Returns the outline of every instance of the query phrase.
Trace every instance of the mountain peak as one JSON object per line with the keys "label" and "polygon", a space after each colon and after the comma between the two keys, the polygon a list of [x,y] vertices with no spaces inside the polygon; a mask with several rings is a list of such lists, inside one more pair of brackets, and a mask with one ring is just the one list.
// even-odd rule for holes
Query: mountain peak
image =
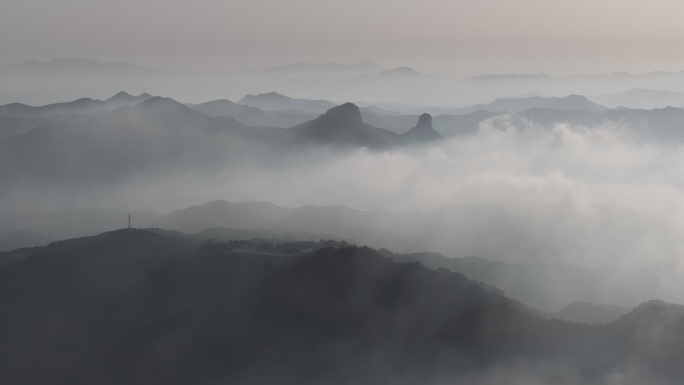
{"label": "mountain peak", "polygon": [[585,101],[589,101],[586,97],[582,95],[572,94],[562,98],[563,100],[572,101],[580,101],[584,102]]}
{"label": "mountain peak", "polygon": [[415,76],[420,75],[417,71],[412,68],[408,67],[398,67],[393,69],[387,70],[379,73],[377,76],[384,77],[411,77]]}
{"label": "mountain peak", "polygon": [[197,112],[183,104],[171,98],[162,97],[158,96],[154,96],[136,105],[136,107],[161,111],[165,112],[178,111],[182,111],[195,113]]}
{"label": "mountain peak", "polygon": [[432,128],[432,117],[431,115],[427,113],[423,113],[419,118],[418,122],[417,127],[425,127]]}
{"label": "mountain peak", "polygon": [[358,107],[354,104],[349,102],[344,104],[334,107],[328,110],[323,116],[326,121],[337,124],[352,125],[357,126],[363,124],[360,111]]}
{"label": "mountain peak", "polygon": [[121,91],[107,100],[107,101],[111,101],[128,100],[136,97],[124,91]]}
{"label": "mountain peak", "polygon": [[268,93],[263,93],[254,95],[250,94],[246,95],[243,99],[244,100],[260,100],[258,99],[267,100],[290,100],[291,98],[277,92],[270,92]]}
{"label": "mountain peak", "polygon": [[142,106],[163,105],[183,105],[171,98],[158,96],[156,96],[151,98],[140,104]]}
{"label": "mountain peak", "polygon": [[417,125],[402,135],[404,139],[408,142],[426,142],[444,139],[444,137],[433,128],[432,123],[432,117],[429,113],[425,113],[419,116]]}

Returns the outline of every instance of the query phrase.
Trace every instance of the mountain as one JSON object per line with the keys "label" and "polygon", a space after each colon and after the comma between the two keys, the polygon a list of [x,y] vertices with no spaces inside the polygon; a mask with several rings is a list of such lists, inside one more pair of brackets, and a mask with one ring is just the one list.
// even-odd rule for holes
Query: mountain
{"label": "mountain", "polygon": [[196,104],[189,104],[190,107],[213,117],[226,116],[233,118],[243,124],[250,126],[264,126],[288,128],[316,118],[318,114],[294,111],[264,111],[259,108],[238,104],[225,99]]}
{"label": "mountain", "polygon": [[208,228],[218,228],[222,227],[246,229],[275,229],[273,225],[285,221],[291,210],[266,202],[238,202],[214,201],[202,205],[192,206],[182,210],[178,210],[171,213],[158,223],[161,227],[189,233],[199,232]]}
{"label": "mountain", "polygon": [[29,229],[22,229],[14,231],[0,233],[0,251],[11,251],[19,248],[40,246],[44,246],[53,241],[53,239],[37,231]]}
{"label": "mountain", "polygon": [[115,109],[124,106],[129,106],[137,104],[145,101],[152,98],[153,96],[147,93],[143,93],[137,96],[131,95],[123,91],[122,91],[108,99],[104,101],[104,103],[108,109]]}
{"label": "mountain", "polygon": [[411,77],[424,76],[412,68],[408,67],[399,67],[381,72],[374,76],[380,77],[391,78],[402,78]]}
{"label": "mountain", "polygon": [[133,96],[125,92],[121,92],[104,101],[87,98],[82,98],[71,102],[57,103],[41,106],[30,106],[20,103],[16,103],[0,106],[0,116],[18,118],[51,118],[59,115],[82,114],[91,114],[97,112],[108,110],[113,110],[121,107],[134,105],[145,101],[153,97],[146,93],[137,96]]}
{"label": "mountain", "polygon": [[549,101],[537,107],[538,108],[543,108],[563,110],[580,110],[594,112],[602,112],[607,110],[607,108],[591,101],[584,96],[580,95],[571,95],[564,97]]}
{"label": "mountain", "polygon": [[[574,264],[548,262],[547,255],[561,255],[565,249],[578,249],[572,245],[588,239],[624,238],[638,229],[648,229],[648,235],[669,245],[666,240],[658,237],[666,233],[661,224],[648,218],[631,218],[623,211],[612,212],[605,208],[600,209],[599,214],[590,216],[592,223],[614,224],[609,232],[584,234],[568,233],[567,228],[588,228],[585,215],[569,212],[561,215],[552,207],[542,205],[513,208],[503,203],[443,207],[423,212],[397,212],[362,210],[336,206],[307,206],[295,208],[286,208],[263,202],[231,202],[219,201],[180,210],[156,222],[162,227],[194,234],[210,227],[224,227],[240,229],[262,229],[279,232],[287,231],[330,234],[374,247],[388,247],[403,253],[412,253],[425,249],[438,251],[444,254],[414,255],[394,255],[395,261],[419,262],[433,269],[445,268],[500,288],[509,296],[552,314],[574,301],[615,304],[624,307],[632,307],[645,300],[655,298],[671,301],[684,301],[684,297],[672,293],[681,293],[676,263],[658,263],[638,269],[619,268],[608,262],[601,268],[584,267],[580,261]],[[519,228],[520,217],[540,223],[532,232]],[[508,235],[482,245],[472,240],[490,236],[490,231]],[[625,255],[632,244],[623,240],[624,246],[610,248],[610,253]],[[534,241],[539,252],[533,253],[519,245]],[[615,226],[616,221],[638,225]],[[593,249],[580,249],[583,254],[591,254]],[[664,286],[660,284],[663,279],[674,284]],[[544,244],[540,239],[549,240],[551,244]],[[478,255],[483,257],[456,257]]]}
{"label": "mountain", "polygon": [[670,384],[681,379],[682,307],[651,300],[612,323],[599,327],[543,318],[537,310],[503,296],[499,290],[445,269],[433,270],[418,263],[401,263],[370,248],[329,241],[271,244],[265,241],[201,242],[176,231],[123,229],[92,236],[55,242],[47,246],[20,250],[13,260],[0,265],[0,305],[10,317],[0,317],[0,382],[6,383],[101,384],[141,384],[156,380],[167,384],[256,383],[287,383],[314,384],[352,381],[357,384],[470,383],[499,385],[503,377],[509,383],[569,384],[571,380],[610,379],[616,373],[663,373],[653,385]]}
{"label": "mountain", "polygon": [[630,309],[625,307],[613,305],[597,304],[586,302],[578,302],[577,301],[569,304],[564,308],[558,312],[553,314],[553,316],[563,320],[574,322],[590,324],[607,324],[615,321],[619,318],[628,313]]}
{"label": "mountain", "polygon": [[634,109],[652,109],[670,107],[684,107],[684,93],[660,90],[636,88],[623,92],[615,94],[598,96],[593,98],[597,102],[612,108],[622,107]]}
{"label": "mountain", "polygon": [[471,113],[479,110],[515,113],[531,109],[573,110],[579,110],[599,113],[607,110],[607,108],[591,101],[585,97],[580,95],[570,95],[562,98],[556,97],[538,97],[538,96],[519,98],[510,98],[498,99],[486,104],[478,104],[473,106],[450,110],[448,113],[457,113],[462,114]]}
{"label": "mountain", "polygon": [[422,114],[419,118],[417,125],[402,135],[402,139],[408,143],[429,142],[438,140],[442,140],[445,138],[435,130],[432,125],[432,116],[428,114]]}
{"label": "mountain", "polygon": [[19,134],[24,134],[46,123],[46,119],[36,118],[30,118],[32,119],[17,117],[0,116],[0,140]]}
{"label": "mountain", "polygon": [[328,144],[346,146],[350,145],[377,148],[387,147],[396,144],[399,136],[395,133],[384,129],[374,127],[363,123],[360,110],[357,106],[351,103],[348,103],[329,109],[325,114],[313,120],[291,128],[290,129],[300,140],[305,140]]}
{"label": "mountain", "polygon": [[0,306],[13,317],[0,317],[0,378],[1,382],[100,383],[145,383],[153,379],[169,384],[230,382],[235,383],[325,383],[352,375],[355,383],[439,383],[445,379],[471,379],[487,369],[521,362],[537,362],[540,366],[576,368],[574,355],[585,350],[581,345],[592,339],[597,329],[583,325],[542,320],[530,309],[460,274],[430,270],[418,264],[398,264],[371,249],[340,244],[321,244],[307,252],[287,252],[287,243],[269,253],[232,244],[194,243],[170,234],[124,229],[95,236],[58,242],[42,248],[27,250],[20,260],[0,266]]}
{"label": "mountain", "polygon": [[681,360],[684,353],[682,346],[684,339],[684,306],[655,301],[647,301],[613,323],[604,326],[603,337],[617,345],[619,354],[603,364],[571,373],[554,376],[550,383],[556,385],[573,385],[577,384],[598,385],[609,385],[617,383],[642,384],[675,385],[684,380],[684,372],[681,368]]}
{"label": "mountain", "polygon": [[297,111],[307,113],[320,114],[335,106],[335,104],[326,100],[318,100],[296,99],[274,92],[255,95],[247,95],[237,102],[238,104],[255,107],[269,111]]}
{"label": "mountain", "polygon": [[[261,153],[277,143],[283,144],[289,137],[288,131],[280,128],[248,127],[228,117],[213,118],[168,98],[154,97],[133,106],[128,106],[87,115],[77,115],[51,122],[22,135],[15,135],[0,141],[0,175],[9,185],[20,180],[31,180],[50,184],[73,183],[75,188],[78,183],[109,182],[147,174],[159,177],[165,174],[178,172],[178,167],[189,170],[216,167],[235,157],[251,156],[258,160]],[[243,149],[246,142],[251,144],[253,152],[227,151],[232,148]]]}
{"label": "mountain", "polygon": [[43,234],[48,238],[54,240],[71,238],[96,234],[124,227],[127,223],[128,214],[132,216],[132,223],[134,227],[146,227],[160,220],[164,216],[150,212],[138,210],[100,209],[80,209],[78,210],[65,210],[54,212],[0,212],[0,217],[4,219],[0,223],[0,234],[7,235],[27,229]]}
{"label": "mountain", "polygon": [[649,110],[618,109],[610,110],[599,113],[577,110],[557,110],[541,108],[522,111],[516,114],[533,122],[549,128],[558,123],[564,123],[581,126],[597,126],[609,122],[622,122],[622,126],[627,129],[638,140],[644,142],[653,142],[669,146],[684,143],[684,130],[681,130],[681,122],[684,117],[684,109],[671,107]]}

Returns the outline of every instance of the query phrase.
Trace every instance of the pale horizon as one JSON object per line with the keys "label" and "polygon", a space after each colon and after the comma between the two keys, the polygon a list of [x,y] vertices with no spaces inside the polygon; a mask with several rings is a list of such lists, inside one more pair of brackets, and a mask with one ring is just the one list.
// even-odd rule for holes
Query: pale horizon
{"label": "pale horizon", "polygon": [[186,70],[205,70],[255,68],[303,62],[321,63],[334,62],[352,63],[367,60],[391,67],[408,66],[423,72],[462,75],[518,73],[545,73],[557,76],[578,73],[646,72],[684,69],[684,53],[679,49],[684,41],[684,29],[679,16],[684,13],[684,3],[666,0],[646,2],[609,0],[598,3],[594,1],[555,2],[530,0],[512,2],[501,0],[447,2],[432,0],[420,2],[378,0],[369,2],[357,0],[344,2],[301,0],[282,2],[271,0],[257,2],[239,1],[219,2],[207,0],[189,3],[152,0],[99,3],[73,0],[22,2],[10,0],[0,17],[0,46],[4,48],[0,65],[34,59],[83,57],[101,61],[130,62],[146,67]]}

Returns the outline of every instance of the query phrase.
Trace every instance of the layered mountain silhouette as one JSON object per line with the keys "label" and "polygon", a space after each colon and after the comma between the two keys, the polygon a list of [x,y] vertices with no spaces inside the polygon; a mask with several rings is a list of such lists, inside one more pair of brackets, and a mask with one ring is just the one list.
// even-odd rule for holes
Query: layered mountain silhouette
{"label": "layered mountain silhouette", "polygon": [[146,93],[137,96],[133,96],[123,91],[104,101],[87,98],[83,98],[70,102],[52,104],[41,106],[30,106],[20,103],[16,103],[0,106],[0,116],[6,117],[23,118],[34,118],[38,117],[47,118],[54,117],[59,115],[82,114],[90,114],[106,110],[113,110],[120,107],[134,105],[143,102],[153,97]]}
{"label": "layered mountain silhouette", "polygon": [[6,251],[5,252],[14,250],[19,248],[41,246],[46,245],[54,240],[50,237],[46,235],[31,229],[22,229],[14,231],[0,232],[0,252]]}
{"label": "layered mountain silhouette", "polygon": [[684,107],[684,93],[652,89],[635,88],[627,91],[615,94],[598,96],[594,98],[598,102],[613,108],[619,107],[637,109],[649,109],[671,107]]}
{"label": "layered mountain silhouette", "polygon": [[454,110],[451,112],[466,113],[470,113],[479,110],[498,112],[507,112],[514,113],[526,110],[538,108],[557,110],[576,110],[594,112],[602,112],[607,110],[607,108],[591,101],[585,97],[580,95],[570,95],[562,98],[558,97],[536,97],[512,98],[498,99],[486,104],[480,104],[460,109]]}
{"label": "layered mountain silhouette", "polygon": [[[0,305],[10,317],[0,317],[0,381],[11,383],[21,381],[60,384],[138,384],[160,381],[168,384],[253,383],[287,382],[305,384],[329,383],[345,379],[361,384],[388,383],[497,383],[502,373],[512,382],[562,383],[575,378],[603,378],[595,362],[603,362],[626,373],[636,369],[659,373],[658,384],[681,379],[681,371],[674,361],[658,361],[658,353],[677,358],[681,333],[681,306],[657,302],[646,303],[611,324],[599,327],[543,318],[538,311],[503,296],[499,290],[446,270],[431,270],[418,263],[399,263],[373,249],[334,242],[274,243],[258,242],[205,243],[174,232],[124,229],[93,236],[56,242],[44,247],[20,250],[21,255],[0,265]],[[663,340],[662,350],[654,351],[649,343]]]}
{"label": "layered mountain silhouette", "polygon": [[[373,149],[386,149],[396,146],[416,143],[415,139],[424,140],[412,134],[402,136],[390,131],[364,124],[358,107],[350,103],[332,108],[319,117],[288,129],[264,126],[247,126],[228,116],[213,117],[169,98],[154,97],[144,94],[137,97],[121,93],[106,101],[85,99],[63,104],[29,108],[25,115],[41,115],[60,114],[56,118],[27,124],[28,128],[37,123],[37,127],[22,134],[24,128],[11,128],[4,140],[0,140],[0,175],[7,184],[24,180],[52,183],[68,183],[76,185],[90,181],[115,181],[154,172],[156,177],[176,172],[180,169],[189,170],[215,169],[240,159],[255,162],[283,162],[290,158],[296,158],[301,150],[312,146],[323,145],[337,147],[365,147]],[[278,159],[273,156],[273,148],[280,149]],[[14,127],[22,127],[18,122],[13,122]],[[424,127],[417,132],[430,130]],[[39,159],[32,154],[42,154]]]}
{"label": "layered mountain silhouette", "polygon": [[441,140],[445,138],[435,130],[432,125],[432,116],[428,114],[422,114],[419,118],[417,125],[413,128],[408,131],[403,135],[403,140],[414,143],[417,142],[428,142],[432,141]]}
{"label": "layered mountain silhouette", "polygon": [[613,384],[617,381],[630,384],[646,383],[667,385],[680,383],[684,378],[684,373],[680,364],[683,352],[681,344],[684,340],[684,306],[666,303],[661,301],[648,301],[640,305],[614,322],[604,326],[603,338],[618,347],[616,356],[600,365],[579,370],[575,372],[552,377],[549,382],[556,385],[572,385],[576,384],[603,385]]}
{"label": "layered mountain silhouette", "polygon": [[332,144],[364,146],[376,148],[381,147],[386,147],[397,143],[399,137],[396,133],[364,124],[358,107],[350,102],[345,104],[332,108],[323,115],[316,119],[291,128],[290,130],[300,139]]}
{"label": "layered mountain silhouette", "polygon": [[317,100],[299,99],[291,98],[275,92],[255,95],[247,95],[236,103],[266,110],[277,111],[299,111],[309,113],[322,113],[336,105],[328,100]]}
{"label": "layered mountain silhouette", "polygon": [[235,103],[224,99],[189,105],[192,108],[213,117],[226,116],[230,117],[248,126],[264,126],[288,128],[316,118],[317,114],[298,111],[265,111],[259,108]]}
{"label": "layered mountain silhouette", "polygon": [[601,324],[606,324],[615,321],[622,316],[629,312],[630,308],[614,305],[598,304],[576,301],[569,304],[564,308],[553,315],[558,318],[569,321],[583,323],[592,324],[596,323]]}

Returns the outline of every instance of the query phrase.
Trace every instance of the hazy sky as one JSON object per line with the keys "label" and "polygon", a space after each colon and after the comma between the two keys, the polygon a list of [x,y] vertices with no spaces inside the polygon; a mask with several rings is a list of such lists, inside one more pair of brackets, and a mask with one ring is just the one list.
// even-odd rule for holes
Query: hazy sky
{"label": "hazy sky", "polygon": [[147,66],[171,68],[234,68],[306,61],[314,62],[371,60],[388,66],[409,65],[423,71],[444,71],[466,74],[489,72],[557,73],[625,71],[640,72],[658,70],[684,69],[684,3],[680,0],[437,0],[194,0],[130,0],[108,1],[80,0],[1,0],[0,8],[0,65],[29,58],[82,57],[103,60],[132,62]]}

